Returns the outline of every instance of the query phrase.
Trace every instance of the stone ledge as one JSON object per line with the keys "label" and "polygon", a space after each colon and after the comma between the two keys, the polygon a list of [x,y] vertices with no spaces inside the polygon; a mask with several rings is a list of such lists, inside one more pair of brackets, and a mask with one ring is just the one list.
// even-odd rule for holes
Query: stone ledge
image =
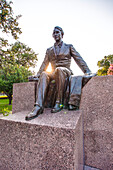
{"label": "stone ledge", "polygon": [[35,82],[28,82],[24,83],[14,83],[13,86],[13,102],[12,109],[12,113],[15,113],[23,111],[28,111],[26,110],[31,111],[33,109],[35,101]]}
{"label": "stone ledge", "polygon": [[111,170],[113,165],[112,166],[113,160],[112,146],[113,138],[113,76],[99,76],[92,78],[83,89],[82,92],[80,108],[81,109],[83,113],[84,131],[84,140],[85,160],[85,164],[94,167],[104,170]]}
{"label": "stone ledge", "polygon": [[25,116],[28,111],[18,113],[10,115],[7,117],[0,116],[0,145],[1,143],[0,152],[0,167],[4,168],[5,170],[14,169],[18,170],[23,169],[31,170],[31,169],[35,170],[52,169],[56,170],[60,169],[64,170],[68,169],[69,170],[83,170],[83,141],[82,122],[82,118],[81,111],[75,111],[71,112],[63,110],[61,112],[53,114],[50,113],[50,109],[45,109],[44,113],[38,117],[33,120],[29,121],[25,121]]}

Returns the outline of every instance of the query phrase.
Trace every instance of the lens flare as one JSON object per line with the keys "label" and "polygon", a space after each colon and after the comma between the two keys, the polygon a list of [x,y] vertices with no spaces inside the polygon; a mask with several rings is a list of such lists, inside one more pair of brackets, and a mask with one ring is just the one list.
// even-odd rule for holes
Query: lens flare
{"label": "lens flare", "polygon": [[50,62],[46,70],[46,71],[50,73],[51,71],[52,73],[52,67]]}

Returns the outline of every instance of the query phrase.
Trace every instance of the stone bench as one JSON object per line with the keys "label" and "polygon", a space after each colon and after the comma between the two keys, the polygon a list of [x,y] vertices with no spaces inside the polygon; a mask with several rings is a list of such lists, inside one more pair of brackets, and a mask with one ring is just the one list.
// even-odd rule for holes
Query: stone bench
{"label": "stone bench", "polygon": [[[32,110],[35,100],[35,82],[14,84],[13,95],[13,112],[14,114],[7,117],[0,117],[0,128],[1,132],[0,141],[1,145],[0,150],[0,168],[5,170],[10,169],[45,169],[64,169],[78,170],[83,169],[84,161],[86,166],[85,167],[91,166],[103,170],[111,170],[112,168],[113,152],[112,148],[113,134],[113,125],[112,121],[113,109],[113,76],[103,76],[101,77],[95,77],[90,80],[85,86],[82,90],[81,102],[79,111],[71,111],[63,110],[60,112],[55,114],[51,114],[49,109],[45,109],[44,113],[37,118],[28,122],[25,121],[25,116],[28,112]],[[84,154],[83,154],[82,117],[83,113],[84,144]],[[85,159],[83,160],[83,155]]]}

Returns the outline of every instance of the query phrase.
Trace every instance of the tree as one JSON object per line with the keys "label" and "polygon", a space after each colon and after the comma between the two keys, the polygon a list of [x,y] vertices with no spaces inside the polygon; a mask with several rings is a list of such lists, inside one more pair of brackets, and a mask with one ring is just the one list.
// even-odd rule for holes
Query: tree
{"label": "tree", "polygon": [[[11,1],[9,2],[5,0],[0,0],[0,32],[1,32],[12,35],[12,36],[16,41],[19,37],[18,38],[18,34],[21,34],[22,32],[20,27],[19,26],[18,19],[22,16],[20,15],[19,15],[15,17],[13,15],[13,10],[11,6],[11,5],[13,2]],[[9,45],[8,40],[3,39],[5,38],[0,37],[0,67],[1,65],[1,61],[3,58],[4,53],[5,55],[5,50],[3,50],[3,48],[8,46]]]}
{"label": "tree", "polygon": [[11,46],[12,47],[6,50],[2,58],[1,64],[0,75],[0,91],[4,91],[4,93],[8,96],[9,102],[9,104],[11,104],[12,96],[13,83],[25,82],[28,81],[28,76],[31,76],[33,74],[29,69],[32,65],[32,67],[36,65],[37,58],[37,54],[29,47],[28,48],[25,44],[18,42],[15,43],[15,44]]}
{"label": "tree", "polygon": [[13,87],[13,83],[26,82],[28,81],[28,76],[32,75],[32,72],[25,68],[25,67],[17,65],[13,65],[9,64],[1,70],[0,71],[0,91],[2,91],[8,96],[9,102],[9,106],[11,103],[12,99]]}
{"label": "tree", "polygon": [[36,53],[32,50],[33,49],[24,44],[18,41],[11,45],[11,48],[7,49],[6,51],[2,50],[2,54],[3,52],[2,56],[1,67],[2,67],[8,64],[12,64],[12,65],[16,64],[20,66],[24,66],[26,68],[35,67],[37,60],[38,62],[37,55],[38,54],[34,54]]}
{"label": "tree", "polygon": [[19,25],[18,20],[21,16],[22,15],[19,15],[15,17],[13,15],[13,10],[11,6],[12,2],[13,3],[12,1],[8,2],[5,0],[1,0],[0,3],[0,28],[2,32],[6,33],[10,33],[13,37],[14,39],[18,39],[18,34],[19,34],[23,33],[21,32],[21,28],[17,25]]}
{"label": "tree", "polygon": [[[4,39],[5,38],[0,37],[0,91],[4,91],[4,93],[8,96],[9,100],[9,104],[11,104],[12,97],[12,93],[13,83],[25,82],[28,81],[28,76],[32,75],[32,72],[28,69],[32,66],[33,68],[36,64],[37,59],[37,55],[32,49],[28,47],[24,44],[20,42],[16,42],[16,43],[11,45],[7,42],[9,41]],[[2,33],[10,34],[16,41],[19,37],[17,36],[22,33],[21,30],[21,29],[19,26],[18,19],[22,16],[20,15],[14,17],[12,7],[12,1],[8,2],[7,0],[1,0],[0,3],[0,31],[4,32]]]}
{"label": "tree", "polygon": [[99,66],[97,67],[101,67],[100,68],[97,73],[98,76],[102,76],[107,75],[107,72],[111,62],[112,64],[113,62],[113,55],[107,55],[109,56],[104,56],[104,60],[103,58],[102,60],[98,61],[97,65]]}
{"label": "tree", "polygon": [[[0,32],[1,32],[12,35],[12,36],[16,41],[19,37],[18,38],[18,34],[21,34],[22,32],[20,27],[19,26],[18,19],[22,16],[20,15],[19,15],[15,17],[13,15],[13,10],[11,6],[12,2],[13,3],[12,1],[8,2],[7,0],[0,0]],[[4,58],[4,56],[7,52],[5,50],[6,47],[10,45],[8,42],[8,40],[3,39],[5,38],[0,37],[0,69],[1,67],[2,61]]]}

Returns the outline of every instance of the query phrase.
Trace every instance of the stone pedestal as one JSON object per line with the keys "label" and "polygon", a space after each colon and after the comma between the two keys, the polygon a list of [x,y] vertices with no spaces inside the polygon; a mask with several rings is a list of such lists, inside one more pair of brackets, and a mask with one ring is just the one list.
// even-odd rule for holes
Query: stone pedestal
{"label": "stone pedestal", "polygon": [[0,116],[0,169],[3,170],[24,170],[22,169],[31,170],[83,170],[83,139],[82,122],[82,118],[81,111],[71,111],[63,110],[60,112],[53,114],[50,113],[50,109],[45,109],[44,113],[38,117],[30,121],[25,121],[25,116],[29,111],[20,112],[10,115],[7,117]]}
{"label": "stone pedestal", "polygon": [[64,169],[79,170],[83,168],[83,154],[82,121],[81,112],[83,113],[84,133],[84,139],[85,161],[86,167],[90,166],[104,170],[112,170],[113,158],[113,151],[112,147],[113,143],[113,76],[104,76],[100,77],[95,77],[90,80],[85,86],[82,90],[81,102],[80,107],[80,111],[69,112],[66,110],[59,113],[53,114],[50,113],[50,110],[46,109],[44,113],[37,118],[31,121],[27,122],[24,119],[27,112],[32,110],[35,100],[35,83],[33,82],[14,84],[13,93],[13,113],[17,113],[0,119],[0,128],[1,132],[0,141],[0,166],[6,170],[9,169],[25,169],[29,170],[33,169],[45,169],[57,169]]}
{"label": "stone pedestal", "polygon": [[103,76],[101,77],[95,77],[91,79],[83,89],[82,92],[81,102],[80,109],[81,109],[83,113],[84,131],[84,138],[85,158],[85,164],[94,167],[99,168],[103,170],[112,170],[113,162],[113,76]]}
{"label": "stone pedestal", "polygon": [[15,83],[13,86],[13,102],[12,113],[14,113],[22,111],[31,111],[33,109],[35,101],[35,82],[27,82],[25,83]]}

